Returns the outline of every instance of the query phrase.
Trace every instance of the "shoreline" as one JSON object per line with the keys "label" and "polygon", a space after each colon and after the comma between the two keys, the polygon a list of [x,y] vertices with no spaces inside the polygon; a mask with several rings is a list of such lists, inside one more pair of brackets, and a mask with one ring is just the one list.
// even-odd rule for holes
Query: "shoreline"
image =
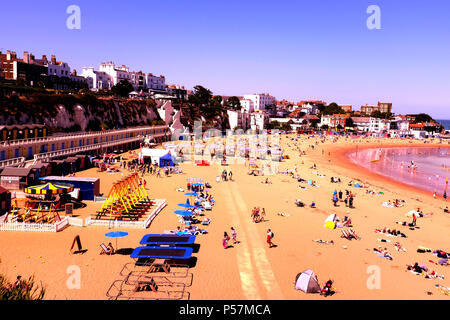
{"label": "shoreline", "polygon": [[[331,157],[333,163],[342,168],[353,172],[362,174],[364,177],[358,179],[363,180],[368,180],[369,185],[382,184],[385,189],[399,188],[398,192],[402,194],[402,191],[417,193],[424,196],[428,199],[435,200],[432,195],[433,193],[427,190],[410,185],[389,177],[370,170],[354,162],[349,158],[349,154],[354,151],[356,147],[352,146],[332,145],[327,147],[327,152],[331,152],[332,156]],[[418,145],[415,143],[389,143],[382,145],[372,142],[362,145],[358,145],[358,150],[394,148],[406,148],[410,147],[425,148],[443,148],[450,149],[450,145],[449,147],[438,144],[431,144],[426,146]],[[437,199],[443,200],[442,196]]]}

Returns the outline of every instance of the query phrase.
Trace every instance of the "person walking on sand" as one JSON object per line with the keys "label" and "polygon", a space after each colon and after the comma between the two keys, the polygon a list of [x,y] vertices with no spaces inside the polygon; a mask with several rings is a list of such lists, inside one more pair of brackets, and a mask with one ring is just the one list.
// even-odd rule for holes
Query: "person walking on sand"
{"label": "person walking on sand", "polygon": [[267,242],[269,246],[269,248],[272,248],[274,245],[272,241],[273,237],[274,237],[274,233],[270,230],[272,229],[268,229],[267,234]]}
{"label": "person walking on sand", "polygon": [[240,243],[237,240],[237,233],[235,229],[233,228],[235,227],[231,227],[231,234],[234,245],[235,244]]}
{"label": "person walking on sand", "polygon": [[265,214],[265,208],[262,208],[261,216],[260,217],[259,222],[260,222],[264,221],[265,217],[266,212]]}
{"label": "person walking on sand", "polygon": [[228,242],[230,239],[230,238],[227,233],[228,232],[224,232],[224,236],[222,242],[224,249],[227,249],[228,247]]}

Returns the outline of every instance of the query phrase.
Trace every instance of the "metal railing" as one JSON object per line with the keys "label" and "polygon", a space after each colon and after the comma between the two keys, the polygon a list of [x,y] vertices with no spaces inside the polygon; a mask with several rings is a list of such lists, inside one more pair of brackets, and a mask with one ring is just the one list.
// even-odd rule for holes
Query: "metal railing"
{"label": "metal railing", "polygon": [[137,132],[144,130],[151,130],[167,128],[168,130],[169,126],[163,125],[161,126],[150,126],[129,128],[127,129],[111,130],[96,132],[86,132],[74,134],[70,134],[58,136],[53,136],[38,138],[22,139],[9,141],[5,141],[0,144],[0,149],[7,148],[11,148],[25,145],[30,144],[38,144],[56,142],[61,141],[65,141],[73,139],[83,139],[99,137],[106,136],[113,136],[119,134]]}
{"label": "metal railing", "polygon": [[20,158],[16,158],[5,160],[0,161],[0,168],[4,167],[8,167],[15,166],[25,163],[25,158],[23,157],[18,157]]}

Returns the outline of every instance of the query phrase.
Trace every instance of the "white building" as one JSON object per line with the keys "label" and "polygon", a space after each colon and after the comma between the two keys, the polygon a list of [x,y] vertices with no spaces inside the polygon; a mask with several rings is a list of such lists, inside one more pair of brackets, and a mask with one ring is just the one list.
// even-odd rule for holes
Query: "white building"
{"label": "white building", "polygon": [[129,71],[129,68],[124,65],[120,67],[116,66],[113,62],[108,62],[106,63],[102,63],[101,62],[99,71],[107,74],[110,76],[112,83],[113,86],[120,82],[120,81],[125,80],[129,81],[130,83],[132,82],[131,75]]}
{"label": "white building", "polygon": [[154,76],[152,73],[148,73],[146,80],[146,88],[150,90],[163,91],[165,91],[165,77],[162,75],[158,76]]}
{"label": "white building", "polygon": [[269,94],[252,94],[248,95],[244,95],[244,99],[253,101],[254,111],[262,111],[266,109],[266,106],[271,105],[276,105],[276,101],[275,97],[274,97]]}
{"label": "white building", "polygon": [[248,113],[251,113],[255,111],[254,104],[252,100],[248,99],[242,99],[240,100],[241,108],[244,110]]}
{"label": "white building", "polygon": [[236,129],[241,129],[245,131],[250,128],[250,114],[243,109],[239,110],[241,111],[227,110],[230,128],[233,130]]}
{"label": "white building", "polygon": [[134,90],[139,92],[142,90],[146,89],[146,74],[141,71],[137,72],[130,72],[130,78],[129,82],[133,85]]}
{"label": "white building", "polygon": [[329,127],[331,127],[331,116],[329,115],[323,115],[321,118],[320,124],[319,126],[321,127],[325,125]]}
{"label": "white building", "polygon": [[319,111],[318,107],[316,105],[309,103],[299,106],[299,107],[302,113],[303,112],[307,115],[316,115]]}
{"label": "white building", "polygon": [[87,79],[89,89],[94,90],[106,89],[109,90],[113,86],[111,77],[106,73],[104,72],[99,71],[95,71],[93,67],[83,67],[82,74],[80,75]]}
{"label": "white building", "polygon": [[370,128],[371,121],[370,117],[352,117],[351,119],[353,120],[354,128],[355,129],[359,131],[365,132],[369,132]]}
{"label": "white building", "polygon": [[396,130],[400,133],[408,133],[410,129],[410,121],[405,118],[407,117],[398,115],[397,116],[396,115],[392,121],[391,119],[390,129],[392,130]]}
{"label": "white building", "polygon": [[389,130],[390,125],[388,120],[370,117],[370,122],[369,131],[372,132],[377,133]]}
{"label": "white building", "polygon": [[267,114],[261,111],[256,111],[250,114],[250,126],[251,130],[257,130],[261,131],[264,130],[265,126],[269,121],[269,118]]}
{"label": "white building", "polygon": [[68,64],[64,62],[56,61],[56,58],[54,54],[53,56],[52,54],[50,62],[49,60],[47,64],[48,70],[48,75],[51,76],[63,77],[67,77],[69,78],[71,74],[71,70]]}

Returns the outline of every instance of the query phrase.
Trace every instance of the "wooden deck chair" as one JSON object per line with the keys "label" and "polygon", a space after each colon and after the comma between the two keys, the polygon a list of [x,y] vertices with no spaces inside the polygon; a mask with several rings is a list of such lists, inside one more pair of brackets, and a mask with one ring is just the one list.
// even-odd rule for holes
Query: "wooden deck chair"
{"label": "wooden deck chair", "polygon": [[101,243],[100,246],[102,250],[100,253],[101,255],[103,254],[112,255],[114,252],[115,251],[113,247],[112,249],[107,247],[104,243]]}
{"label": "wooden deck chair", "polygon": [[158,290],[158,286],[153,278],[149,278],[151,279],[147,281],[138,281],[135,286],[133,291],[136,292],[146,291],[150,291],[157,292]]}
{"label": "wooden deck chair", "polygon": [[347,240],[351,240],[351,238],[347,232],[346,230],[342,229],[341,228],[342,236],[340,237],[347,239]]}
{"label": "wooden deck chair", "polygon": [[361,239],[356,233],[353,229],[349,229],[349,234],[354,238],[357,240],[360,240]]}

